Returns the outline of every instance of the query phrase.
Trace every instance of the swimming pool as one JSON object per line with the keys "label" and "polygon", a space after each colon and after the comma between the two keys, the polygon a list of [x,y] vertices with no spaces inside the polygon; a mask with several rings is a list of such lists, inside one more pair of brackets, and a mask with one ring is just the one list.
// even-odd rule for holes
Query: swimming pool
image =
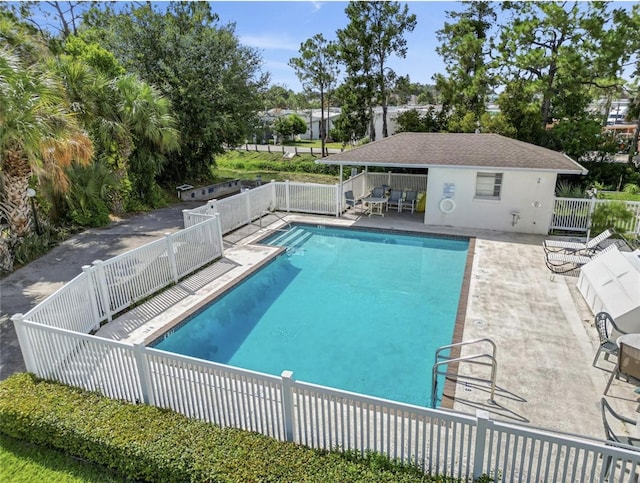
{"label": "swimming pool", "polygon": [[159,349],[276,375],[285,370],[293,371],[296,379],[342,389],[424,406],[430,404],[431,371],[436,348],[451,343],[469,245],[468,240],[439,238],[415,235],[299,225],[289,232],[270,238],[264,243],[288,247],[287,251],[154,344]]}

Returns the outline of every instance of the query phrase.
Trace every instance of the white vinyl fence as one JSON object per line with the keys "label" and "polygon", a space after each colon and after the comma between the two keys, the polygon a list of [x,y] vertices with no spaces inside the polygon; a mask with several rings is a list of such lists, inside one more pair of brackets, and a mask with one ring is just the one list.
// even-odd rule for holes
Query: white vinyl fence
{"label": "white vinyl fence", "polygon": [[[277,439],[321,449],[376,451],[391,458],[418,466],[426,472],[467,479],[489,473],[501,481],[576,481],[583,482],[632,481],[640,472],[640,454],[626,446],[488,420],[488,415],[480,412],[474,417],[458,413],[420,407],[297,381],[289,370],[277,377],[86,334],[118,311],[224,254],[221,235],[253,220],[267,210],[327,210],[333,215],[343,202],[339,198],[339,185],[332,186],[291,183],[272,183],[183,213],[186,229],[115,258],[82,268],[84,272],[26,314],[12,317],[27,369],[38,376],[99,393],[109,397],[172,409],[186,415],[223,426],[255,431]],[[353,190],[362,189],[365,177],[354,177],[349,181]]]}
{"label": "white vinyl fence", "polygon": [[[588,231],[592,214],[596,207],[600,205],[614,202],[614,200],[600,199],[556,198],[554,208],[550,229],[577,231]],[[634,217],[619,230],[625,233],[640,233],[640,202],[624,201],[626,208],[634,213]]]}
{"label": "white vinyl fence", "polygon": [[83,272],[21,317],[25,319],[53,327],[58,327],[77,332],[86,333],[98,328],[100,323],[105,320],[111,321],[114,314],[158,291],[219,257],[223,254],[222,236],[217,216],[209,216],[203,222],[127,252],[105,261],[96,260],[93,265],[82,267]]}
{"label": "white vinyl fence", "polygon": [[184,226],[188,227],[197,224],[215,214],[219,214],[222,233],[224,234],[251,223],[266,212],[271,211],[296,212],[337,216],[346,210],[344,192],[352,190],[356,198],[364,197],[374,186],[386,184],[398,189],[422,191],[426,193],[427,176],[390,173],[361,173],[339,184],[331,185],[310,183],[284,182],[271,182],[250,190],[219,200],[212,200],[201,207],[183,211]]}
{"label": "white vinyl fence", "polygon": [[385,185],[395,189],[404,190],[414,190],[420,192],[426,192],[427,188],[427,175],[403,174],[390,172],[384,173],[377,173],[367,172],[367,181],[368,183],[367,192],[376,186]]}
{"label": "white vinyl fence", "polygon": [[[375,451],[394,459],[419,466],[424,472],[467,479],[485,474],[500,475],[499,481],[576,481],[583,482],[630,481],[640,470],[640,453],[625,447],[618,447],[599,441],[489,420],[487,414],[480,412],[475,417],[453,412],[415,406],[297,381],[289,370],[277,377],[178,355],[139,345],[132,345],[18,319],[14,323],[29,372],[73,386],[100,392],[109,397],[171,409],[190,417],[224,426],[258,432],[282,441],[289,441],[319,449]],[[611,480],[604,476],[609,469]]]}
{"label": "white vinyl fence", "polygon": [[256,188],[219,200],[212,200],[202,207],[191,210],[183,210],[184,227],[192,226],[215,214],[219,215],[222,233],[226,234],[257,219],[263,214],[270,211],[299,212],[339,216],[342,204],[339,200],[339,185],[328,185],[308,183],[296,183],[287,181],[268,183]]}
{"label": "white vinyl fence", "polygon": [[[235,148],[238,150],[242,149],[246,151],[280,153],[285,154],[289,153],[294,155],[301,154],[311,154],[315,156],[323,156],[321,147],[314,147],[287,146],[281,145],[279,146],[259,144],[247,144]],[[325,148],[327,154],[335,154],[344,151],[342,148]]]}

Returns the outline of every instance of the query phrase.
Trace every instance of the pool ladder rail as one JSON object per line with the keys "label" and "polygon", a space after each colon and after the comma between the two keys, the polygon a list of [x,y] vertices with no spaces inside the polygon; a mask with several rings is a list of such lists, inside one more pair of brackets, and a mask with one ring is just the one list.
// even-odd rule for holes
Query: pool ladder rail
{"label": "pool ladder rail", "polygon": [[[488,403],[494,405],[496,404],[495,399],[495,384],[497,368],[496,351],[497,351],[496,344],[490,338],[481,338],[443,346],[437,349],[435,355],[435,362],[432,369],[432,378],[431,407],[435,408],[437,404],[437,378],[438,374],[442,374],[446,376],[448,372],[439,372],[439,368],[454,363],[466,362],[491,367],[491,375],[490,379],[491,385],[491,394]],[[469,345],[476,345],[488,342],[492,348],[491,353],[482,353],[464,356],[465,357],[452,358],[442,354],[443,351],[458,347]],[[469,376],[464,376],[465,378],[484,382],[486,380]]]}
{"label": "pool ladder rail", "polygon": [[288,221],[284,219],[281,215],[274,211],[266,210],[260,214],[259,219],[259,224],[260,228],[270,229],[263,226],[262,222],[265,215],[271,215],[275,217],[283,223],[285,228],[279,228],[271,229],[269,230],[286,232],[292,229],[292,224]]}

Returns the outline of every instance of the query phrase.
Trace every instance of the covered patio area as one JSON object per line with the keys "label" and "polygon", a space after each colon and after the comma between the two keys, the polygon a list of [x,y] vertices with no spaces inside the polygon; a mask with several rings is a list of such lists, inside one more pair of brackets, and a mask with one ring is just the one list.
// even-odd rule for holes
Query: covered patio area
{"label": "covered patio area", "polygon": [[439,226],[546,235],[553,216],[556,181],[559,174],[584,175],[587,170],[562,153],[494,134],[440,133],[401,133],[393,136],[321,159],[316,163],[340,166],[340,179],[344,179],[345,169],[363,168],[363,174],[353,175],[341,184],[341,198],[350,190],[356,199],[366,198],[377,185],[403,191],[414,190],[425,193],[423,224],[433,227]]}

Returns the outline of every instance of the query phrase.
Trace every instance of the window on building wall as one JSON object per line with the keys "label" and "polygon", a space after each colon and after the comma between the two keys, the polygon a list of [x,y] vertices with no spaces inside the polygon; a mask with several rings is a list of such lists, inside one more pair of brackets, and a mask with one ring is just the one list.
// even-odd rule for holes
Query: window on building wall
{"label": "window on building wall", "polygon": [[501,173],[487,173],[477,172],[476,189],[476,198],[489,199],[500,199],[503,174]]}

